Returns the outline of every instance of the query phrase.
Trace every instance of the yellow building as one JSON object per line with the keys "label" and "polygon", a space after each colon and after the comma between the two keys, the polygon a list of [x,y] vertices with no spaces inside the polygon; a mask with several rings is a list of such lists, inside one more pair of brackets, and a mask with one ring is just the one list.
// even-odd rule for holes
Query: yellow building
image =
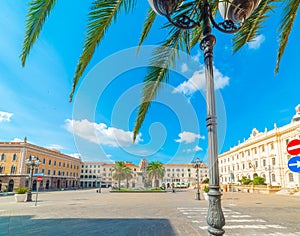
{"label": "yellow building", "polygon": [[[11,191],[17,188],[22,187],[28,187],[29,185],[30,167],[26,165],[26,160],[34,156],[39,158],[40,162],[39,166],[35,168],[34,173],[43,173],[42,181],[39,186],[40,189],[58,189],[63,188],[78,187],[80,179],[80,166],[81,160],[64,154],[56,150],[52,150],[48,149],[28,143],[25,137],[24,142],[0,142],[0,190],[8,189],[6,190]],[[37,187],[37,177],[33,177],[33,183],[32,188],[34,191]]]}

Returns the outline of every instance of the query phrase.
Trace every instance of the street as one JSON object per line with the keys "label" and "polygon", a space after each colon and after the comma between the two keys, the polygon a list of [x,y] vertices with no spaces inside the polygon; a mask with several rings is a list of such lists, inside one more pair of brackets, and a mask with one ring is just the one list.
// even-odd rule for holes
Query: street
{"label": "street", "polygon": [[[208,235],[205,218],[209,201],[204,201],[201,193],[201,201],[195,200],[195,190],[160,193],[109,193],[107,189],[102,189],[102,193],[98,193],[94,190],[86,190],[51,192],[45,192],[39,193],[39,199],[36,207],[34,202],[27,202],[17,203],[13,196],[0,196],[0,236],[27,235],[112,235],[120,236],[143,235],[148,236],[155,235],[159,236],[166,235]],[[300,197],[293,196],[268,195],[245,193],[225,193],[222,197],[222,206],[226,221],[225,230],[225,235],[267,235],[274,236],[285,235],[292,236],[300,235],[300,226],[299,222],[300,210]],[[32,198],[35,199],[35,193]]]}

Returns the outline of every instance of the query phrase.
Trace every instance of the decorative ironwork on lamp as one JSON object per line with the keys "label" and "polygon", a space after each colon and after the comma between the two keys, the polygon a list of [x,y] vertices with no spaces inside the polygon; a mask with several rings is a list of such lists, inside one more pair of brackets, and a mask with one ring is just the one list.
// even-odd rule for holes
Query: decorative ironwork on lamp
{"label": "decorative ironwork on lamp", "polygon": [[[223,22],[217,23],[214,18],[214,14],[211,6],[208,0],[199,1],[167,0],[148,0],[151,7],[158,14],[164,16],[176,27],[186,30],[198,27],[202,27],[202,38],[200,42],[200,47],[204,52],[205,71],[206,83],[207,122],[208,138],[208,155],[209,177],[210,181],[208,194],[209,198],[209,206],[207,215],[208,231],[211,235],[223,235],[225,231],[223,229],[225,221],[221,206],[221,195],[219,183],[219,172],[217,156],[218,156],[217,133],[216,113],[214,91],[213,60],[213,50],[216,40],[215,36],[211,33],[212,29],[211,24],[220,31],[226,33],[235,33],[242,27],[245,21],[257,7],[261,0],[230,0],[220,1],[218,5],[220,13],[224,20]],[[187,15],[187,7],[191,10],[189,15]],[[217,2],[213,1],[214,5]]]}

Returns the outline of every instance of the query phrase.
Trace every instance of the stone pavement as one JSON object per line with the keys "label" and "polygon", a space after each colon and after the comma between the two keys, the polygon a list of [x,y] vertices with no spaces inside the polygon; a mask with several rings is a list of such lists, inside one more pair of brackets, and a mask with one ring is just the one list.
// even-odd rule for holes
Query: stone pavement
{"label": "stone pavement", "polygon": [[[207,235],[207,226],[205,219],[208,203],[204,200],[199,201],[195,200],[195,190],[172,193],[109,193],[107,189],[103,189],[101,195],[94,190],[83,190],[40,193],[37,206],[32,202],[16,203],[13,196],[0,196],[0,236],[55,235],[75,235],[144,236],[176,236],[189,235],[194,236]],[[300,235],[299,219],[300,213],[300,197],[276,196],[242,193],[234,193],[233,202],[231,193],[225,193],[222,199],[222,204],[226,221],[226,235],[277,235]]]}

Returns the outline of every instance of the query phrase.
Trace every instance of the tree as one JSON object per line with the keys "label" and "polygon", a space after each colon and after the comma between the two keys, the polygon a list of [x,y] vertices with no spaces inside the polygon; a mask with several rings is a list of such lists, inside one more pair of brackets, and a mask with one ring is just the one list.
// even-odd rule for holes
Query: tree
{"label": "tree", "polygon": [[114,164],[116,165],[112,168],[113,173],[114,171],[113,178],[113,179],[117,179],[118,181],[118,187],[120,191],[121,185],[121,180],[124,180],[126,178],[125,171],[126,167],[123,161],[118,161]]}
{"label": "tree", "polygon": [[266,183],[265,182],[265,178],[258,176],[257,176],[253,179],[253,183],[252,181],[253,185],[265,185]]}
{"label": "tree", "polygon": [[[148,111],[150,105],[161,87],[161,82],[168,81],[169,71],[175,64],[176,60],[179,56],[178,50],[182,50],[190,53],[191,49],[198,44],[202,36],[202,22],[200,27],[196,27],[189,31],[178,29],[168,22],[162,27],[169,31],[164,41],[161,44],[162,48],[157,48],[153,53],[153,57],[147,74],[144,80],[144,84],[143,94],[134,129],[134,141],[136,137]],[[260,4],[250,17],[245,21],[244,26],[235,36],[233,40],[233,52],[237,51],[248,42],[252,41],[258,34],[263,25],[264,21],[273,14],[278,14],[275,9],[282,13],[283,15],[279,29],[279,44],[275,72],[278,72],[282,56],[284,52],[297,15],[300,0],[261,0]],[[87,31],[82,52],[76,67],[70,99],[71,102],[77,85],[83,73],[91,59],[97,46],[103,38],[112,21],[117,19],[118,14],[123,11],[128,12],[134,9],[137,0],[95,0],[92,4],[87,23]],[[29,5],[26,24],[26,30],[21,57],[22,65],[25,66],[27,56],[40,33],[44,23],[56,3],[56,0],[32,0]],[[196,0],[194,1],[183,1],[180,9],[195,21],[199,21],[199,6],[205,0]],[[138,45],[142,45],[148,34],[153,24],[157,14],[150,8],[146,17],[142,33]],[[207,0],[210,4],[213,16],[217,13],[218,4],[219,0]]]}
{"label": "tree", "polygon": [[243,177],[237,181],[239,182],[243,185],[247,185],[251,183],[252,181],[245,176],[241,176]]}
{"label": "tree", "polygon": [[146,170],[150,179],[154,180],[154,187],[159,187],[158,180],[163,178],[164,176],[165,170],[162,163],[158,161],[151,161],[147,167],[147,170]]}
{"label": "tree", "polygon": [[205,178],[202,182],[204,184],[210,183],[209,182],[209,178]]}
{"label": "tree", "polygon": [[126,187],[129,188],[129,180],[133,178],[133,172],[131,168],[127,166],[125,166],[124,171],[124,173],[126,181]]}

